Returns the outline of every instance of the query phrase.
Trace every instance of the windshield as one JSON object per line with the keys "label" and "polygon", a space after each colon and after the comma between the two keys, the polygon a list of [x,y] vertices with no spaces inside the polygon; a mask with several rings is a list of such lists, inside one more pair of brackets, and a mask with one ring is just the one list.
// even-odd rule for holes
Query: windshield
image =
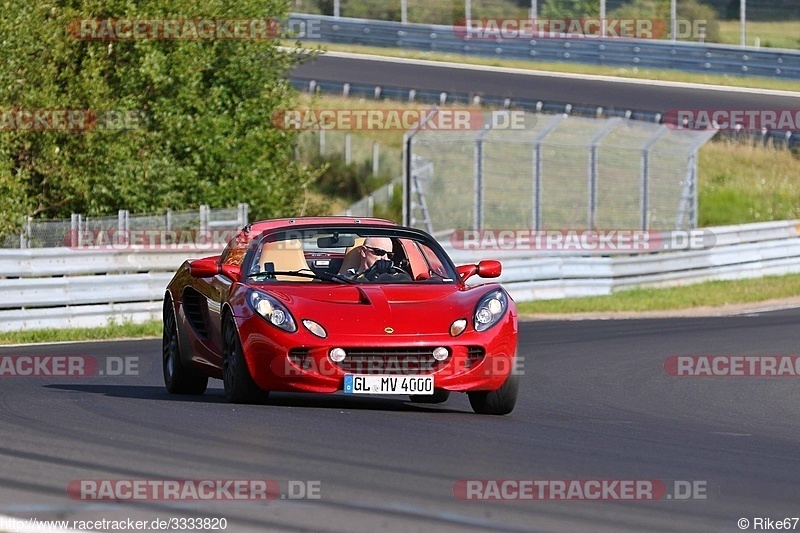
{"label": "windshield", "polygon": [[436,242],[426,235],[419,232],[393,228],[350,228],[324,227],[320,228],[276,232],[266,235],[261,241],[252,257],[248,271],[249,279],[260,282],[331,283],[455,283],[457,276],[450,260]]}

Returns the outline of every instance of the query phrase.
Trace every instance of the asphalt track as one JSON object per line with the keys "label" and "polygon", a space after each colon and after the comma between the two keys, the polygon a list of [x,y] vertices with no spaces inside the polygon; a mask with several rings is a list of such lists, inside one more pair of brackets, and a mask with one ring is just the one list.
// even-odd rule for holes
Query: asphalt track
{"label": "asphalt track", "polygon": [[430,90],[509,98],[516,98],[641,111],[664,112],[677,109],[713,109],[752,110],[777,109],[800,110],[800,92],[794,96],[758,90],[740,91],[729,88],[723,90],[652,83],[638,83],[634,80],[621,80],[615,81],[585,77],[577,78],[562,74],[499,71],[491,68],[454,68],[446,63],[434,65],[383,59],[377,56],[369,59],[324,55],[297,68],[291,77],[345,83],[399,87],[420,90]]}
{"label": "asphalt track", "polygon": [[[218,382],[202,397],[169,396],[163,388],[159,360],[160,340],[147,340],[3,348],[0,355],[91,355],[103,366],[108,357],[138,357],[140,375],[123,377],[49,378],[0,378],[0,514],[23,518],[92,520],[145,519],[179,517],[226,517],[229,531],[299,530],[332,531],[737,531],[738,518],[800,516],[800,395],[797,378],[678,378],[667,375],[662,365],[669,355],[785,355],[798,354],[800,310],[737,317],[617,321],[529,322],[521,324],[520,355],[525,358],[520,400],[510,417],[488,417],[473,414],[464,395],[456,395],[444,406],[422,406],[397,398],[274,394],[267,406],[236,406],[225,403]],[[66,487],[72,480],[85,479],[270,479],[320,482],[320,500],[253,502],[89,502],[67,498]],[[467,479],[650,479],[706,482],[707,499],[643,501],[461,501],[452,494],[455,482]]]}

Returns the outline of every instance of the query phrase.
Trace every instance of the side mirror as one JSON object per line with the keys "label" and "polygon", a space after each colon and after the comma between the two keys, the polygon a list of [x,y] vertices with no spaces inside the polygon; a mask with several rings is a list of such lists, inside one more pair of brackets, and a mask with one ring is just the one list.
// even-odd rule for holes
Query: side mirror
{"label": "side mirror", "polygon": [[496,278],[500,276],[502,272],[502,265],[499,261],[493,260],[485,260],[480,262],[477,266],[477,274],[482,278]]}
{"label": "side mirror", "polygon": [[189,261],[189,272],[192,277],[201,278],[207,278],[215,276],[220,273],[220,269],[219,265],[216,261],[208,259],[201,259],[197,260]]}
{"label": "side mirror", "polygon": [[456,269],[462,281],[465,281],[476,274],[482,278],[494,278],[499,277],[502,271],[502,266],[500,262],[495,260],[485,260],[476,265],[459,265]]}
{"label": "side mirror", "polygon": [[220,269],[220,274],[221,274],[227,277],[232,281],[238,281],[241,275],[241,269],[240,267],[228,264],[223,264]]}

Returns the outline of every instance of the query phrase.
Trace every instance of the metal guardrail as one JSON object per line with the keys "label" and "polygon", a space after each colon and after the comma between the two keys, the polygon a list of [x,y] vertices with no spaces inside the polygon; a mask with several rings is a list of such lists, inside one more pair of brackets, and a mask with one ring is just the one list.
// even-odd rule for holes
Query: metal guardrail
{"label": "metal guardrail", "polygon": [[[517,301],[609,294],[622,288],[675,285],[717,279],[734,279],[800,272],[800,220],[706,228],[716,236],[716,246],[709,249],[680,252],[605,255],[584,252],[538,253],[520,251],[502,252],[454,250],[444,238],[443,243],[456,263],[471,263],[488,258],[501,259],[504,267],[500,281]],[[164,290],[175,269],[187,258],[213,255],[218,250],[179,251],[128,250],[124,251],[85,251],[57,248],[53,249],[0,250],[0,331],[31,329],[103,326],[111,320],[139,322],[159,318]]]}
{"label": "metal guardrail", "polygon": [[43,248],[45,249],[0,250],[0,332],[30,329],[104,326],[110,321],[130,320],[138,322],[159,318],[165,289],[175,270],[187,259],[218,254],[222,248],[187,250],[148,250],[142,249],[114,250],[75,250],[68,248]]}
{"label": "metal guardrail", "polygon": [[725,75],[749,75],[791,80],[800,79],[800,51],[778,49],[746,48],[712,44],[633,39],[553,39],[469,40],[458,36],[452,26],[413,24],[293,13],[290,17],[291,27],[301,29],[300,39],[340,43],[486,56],[500,58],[579,63],[612,66],[665,69]]}
{"label": "metal guardrail", "polygon": [[[715,236],[716,244],[709,249],[637,254],[577,251],[552,253],[518,251],[489,254],[484,257],[503,260],[503,273],[499,280],[516,301],[607,295],[618,290],[639,287],[661,287],[690,284],[706,281],[754,278],[770,275],[800,273],[800,221],[792,220],[709,228],[704,228]],[[475,261],[475,252],[455,250],[446,245],[448,252],[456,263]]]}

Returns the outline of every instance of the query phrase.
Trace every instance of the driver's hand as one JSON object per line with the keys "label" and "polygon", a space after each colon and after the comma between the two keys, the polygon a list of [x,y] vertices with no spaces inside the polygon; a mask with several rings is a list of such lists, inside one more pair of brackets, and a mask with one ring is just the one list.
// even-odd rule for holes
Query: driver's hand
{"label": "driver's hand", "polygon": [[393,262],[390,260],[378,260],[370,267],[369,272],[378,275],[382,274],[391,273],[393,265]]}

